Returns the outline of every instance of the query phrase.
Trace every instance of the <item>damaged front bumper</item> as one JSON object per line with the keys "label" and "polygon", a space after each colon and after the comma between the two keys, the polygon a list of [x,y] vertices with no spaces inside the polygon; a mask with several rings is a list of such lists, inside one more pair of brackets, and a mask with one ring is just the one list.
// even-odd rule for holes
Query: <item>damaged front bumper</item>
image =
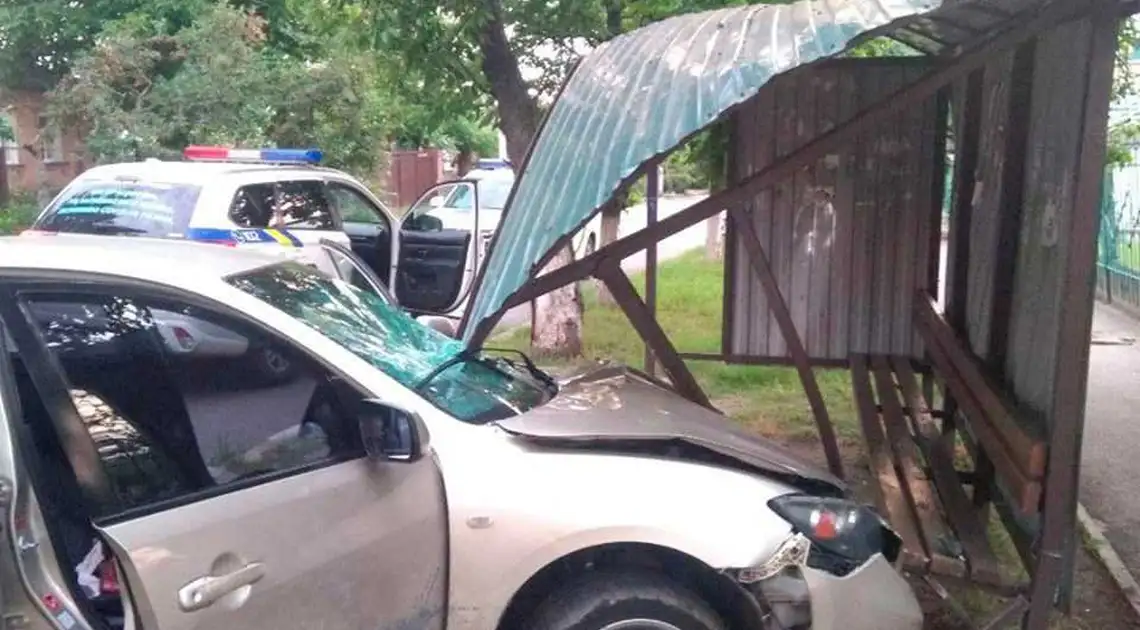
{"label": "damaged front bumper", "polygon": [[756,604],[761,630],[921,630],[923,623],[921,608],[910,586],[882,553],[875,554],[857,567],[837,570],[817,561],[809,562],[809,556],[813,555],[810,541],[801,534],[792,534],[770,559],[759,566],[727,571]]}

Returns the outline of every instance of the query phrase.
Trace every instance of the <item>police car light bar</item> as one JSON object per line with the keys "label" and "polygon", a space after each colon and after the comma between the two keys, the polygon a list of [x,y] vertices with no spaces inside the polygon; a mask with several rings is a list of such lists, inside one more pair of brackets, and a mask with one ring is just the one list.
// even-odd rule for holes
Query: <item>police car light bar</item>
{"label": "police car light bar", "polygon": [[185,159],[193,161],[219,161],[242,162],[288,163],[319,164],[323,158],[323,153],[318,149],[236,149],[218,146],[207,146],[194,145],[184,148],[183,155]]}

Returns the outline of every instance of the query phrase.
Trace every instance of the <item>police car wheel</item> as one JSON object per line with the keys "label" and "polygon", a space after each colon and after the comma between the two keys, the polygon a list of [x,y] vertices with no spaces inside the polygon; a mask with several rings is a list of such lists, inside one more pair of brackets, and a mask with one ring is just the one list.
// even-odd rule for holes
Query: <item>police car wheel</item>
{"label": "police car wheel", "polygon": [[279,382],[287,380],[294,374],[295,365],[291,360],[279,351],[271,347],[262,347],[254,349],[250,354],[249,363],[259,380],[267,382]]}

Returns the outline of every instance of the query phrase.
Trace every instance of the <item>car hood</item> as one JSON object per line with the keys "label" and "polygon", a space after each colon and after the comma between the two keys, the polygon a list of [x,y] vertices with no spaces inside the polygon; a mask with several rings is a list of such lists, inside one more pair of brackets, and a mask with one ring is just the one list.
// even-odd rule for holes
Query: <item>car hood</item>
{"label": "car hood", "polygon": [[559,394],[546,405],[497,422],[498,426],[513,435],[552,446],[611,451],[626,451],[699,461],[738,468],[776,477],[807,492],[840,495],[846,491],[843,481],[805,462],[775,443],[745,430],[720,414],[686,400],[650,377],[628,367],[610,365],[598,367],[562,380]]}

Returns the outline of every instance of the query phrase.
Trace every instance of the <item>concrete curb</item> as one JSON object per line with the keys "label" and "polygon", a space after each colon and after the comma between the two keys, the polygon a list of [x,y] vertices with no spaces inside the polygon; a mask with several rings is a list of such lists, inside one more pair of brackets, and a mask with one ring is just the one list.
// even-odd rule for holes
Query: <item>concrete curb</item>
{"label": "concrete curb", "polygon": [[1077,522],[1091,541],[1093,548],[1089,550],[1097,557],[1108,572],[1136,614],[1140,618],[1140,585],[1125,565],[1123,561],[1105,535],[1103,528],[1099,522],[1092,518],[1083,505],[1078,502],[1077,511]]}

